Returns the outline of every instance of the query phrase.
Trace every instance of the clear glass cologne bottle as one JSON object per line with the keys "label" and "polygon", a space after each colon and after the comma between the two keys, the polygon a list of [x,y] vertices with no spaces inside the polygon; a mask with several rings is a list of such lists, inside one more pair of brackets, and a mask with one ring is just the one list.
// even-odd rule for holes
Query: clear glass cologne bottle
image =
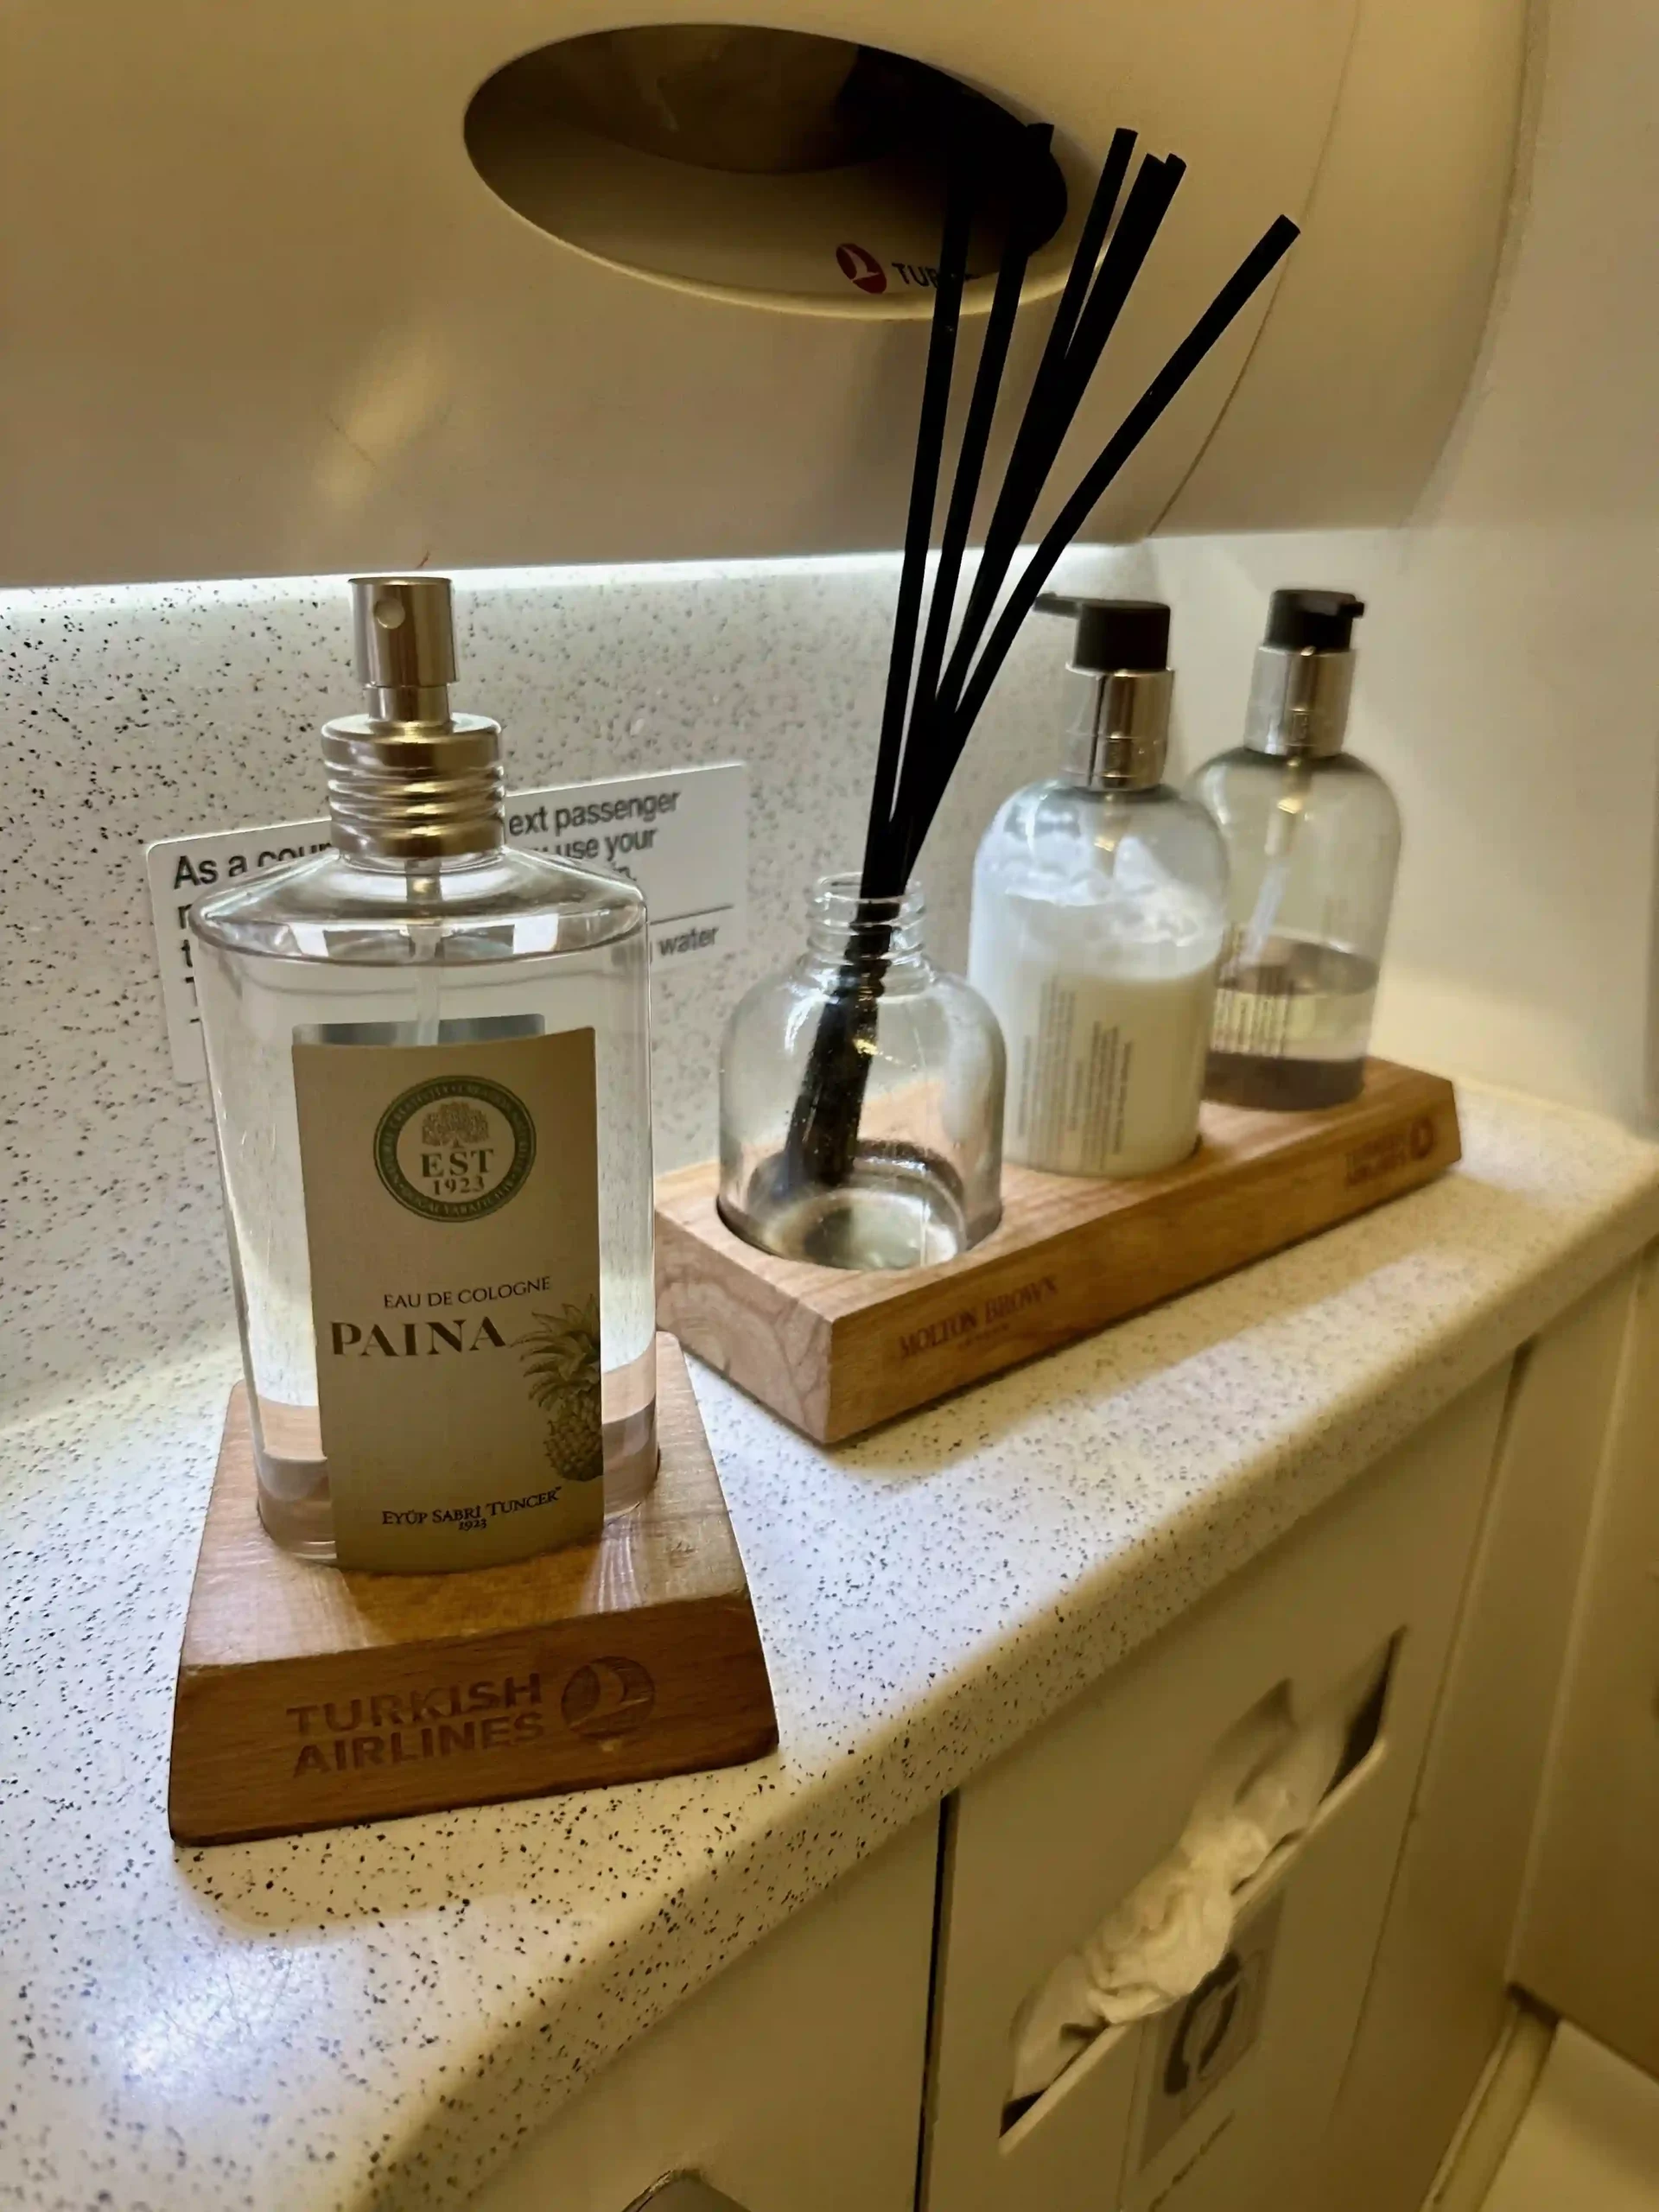
{"label": "clear glass cologne bottle", "polygon": [[368,711],[328,723],[322,735],[335,849],[212,894],[191,910],[195,970],[216,1117],[264,1525],[290,1552],[346,1566],[408,1572],[495,1564],[594,1533],[603,1514],[642,1496],[657,1470],[645,907],[634,886],[559,860],[505,848],[499,724],[449,709],[454,658],[448,581],[419,576],[353,579],[358,665]]}
{"label": "clear glass cologne bottle", "polygon": [[997,1014],[1008,1053],[1005,1147],[1008,1158],[1048,1172],[1105,1178],[1139,1176],[1176,1165],[1195,1147],[1215,977],[1225,919],[1225,858],[1212,822],[1162,781],[1173,677],[1166,665],[1170,611],[1160,603],[1047,597],[1036,602],[1040,611],[1074,617],[1073,707],[1065,772],[1013,794],[988,828],[975,861],[969,978]]}
{"label": "clear glass cologne bottle", "polygon": [[1360,1092],[1400,852],[1401,817],[1389,786],[1371,768],[1343,750],[1355,664],[1351,626],[1365,608],[1349,593],[1286,588],[1273,594],[1265,643],[1258,649],[1243,745],[1212,760],[1192,779],[1188,793],[1209,811],[1226,840],[1230,867],[1230,925],[1214,1016],[1205,1095],[1223,1103],[1274,1109],[1306,1109],[1340,1104]]}

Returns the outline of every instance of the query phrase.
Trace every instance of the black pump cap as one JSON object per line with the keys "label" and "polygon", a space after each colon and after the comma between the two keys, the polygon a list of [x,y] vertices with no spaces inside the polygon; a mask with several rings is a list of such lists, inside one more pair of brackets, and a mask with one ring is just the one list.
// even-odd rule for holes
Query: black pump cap
{"label": "black pump cap", "polygon": [[1351,649],[1352,623],[1365,613],[1364,603],[1350,593],[1305,588],[1283,588],[1273,592],[1264,642],[1268,646],[1292,651],[1343,652]]}
{"label": "black pump cap", "polygon": [[1075,619],[1077,628],[1071,664],[1074,668],[1096,673],[1162,671],[1166,667],[1171,617],[1169,607],[1162,602],[1094,599],[1045,593],[1034,602],[1039,612]]}

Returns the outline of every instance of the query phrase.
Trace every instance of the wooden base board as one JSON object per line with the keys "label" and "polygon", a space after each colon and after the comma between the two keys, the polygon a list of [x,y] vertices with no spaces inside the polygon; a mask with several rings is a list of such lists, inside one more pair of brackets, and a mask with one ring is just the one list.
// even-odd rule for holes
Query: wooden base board
{"label": "wooden base board", "polygon": [[750,1247],[725,1227],[715,1209],[717,1169],[705,1165],[664,1176],[657,1185],[658,1314],[695,1353],[810,1436],[833,1443],[1257,1260],[1436,1178],[1461,1156],[1454,1093],[1446,1080],[1373,1058],[1360,1097],[1340,1107],[1299,1114],[1205,1105],[1198,1149],[1178,1168],[1128,1182],[1101,1182],[1005,1166],[1001,1225],[971,1252],[938,1267],[863,1274],[777,1258]]}
{"label": "wooden base board", "polygon": [[667,1335],[658,1339],[660,1475],[639,1505],[607,1521],[601,1538],[512,1566],[420,1576],[347,1573],[291,1559],[259,1527],[245,1393],[232,1393],[188,1611],[176,1693],[169,1791],[169,1826],[182,1843],[226,1841],[734,1764],[765,1754],[778,1740],[768,1678],[741,1559],[680,1347]]}

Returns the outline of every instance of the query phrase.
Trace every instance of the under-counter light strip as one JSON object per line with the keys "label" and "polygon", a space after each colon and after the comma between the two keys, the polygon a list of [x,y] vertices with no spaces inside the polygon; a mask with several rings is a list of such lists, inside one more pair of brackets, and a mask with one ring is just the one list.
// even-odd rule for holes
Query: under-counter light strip
{"label": "under-counter light strip", "polygon": [[[891,551],[643,563],[444,569],[460,594],[582,589],[670,583],[712,584],[767,578],[897,574],[900,555]],[[0,588],[0,614],[34,608],[54,612],[162,607],[183,601],[204,605],[269,601],[311,595],[336,597],[344,588],[347,571],[326,574],[216,579],[192,579]]]}
{"label": "under-counter light strip", "polygon": [[[453,579],[458,595],[676,585],[710,587],[768,580],[870,577],[897,580],[902,555],[895,550],[849,553],[652,562],[442,569]],[[0,587],[0,619],[34,613],[67,613],[257,604],[304,598],[336,599],[344,594],[348,571],[282,575]],[[1122,558],[1135,550],[1123,544],[1079,544],[1071,550],[1076,558]],[[982,556],[979,546],[964,553],[963,572],[972,572]]]}

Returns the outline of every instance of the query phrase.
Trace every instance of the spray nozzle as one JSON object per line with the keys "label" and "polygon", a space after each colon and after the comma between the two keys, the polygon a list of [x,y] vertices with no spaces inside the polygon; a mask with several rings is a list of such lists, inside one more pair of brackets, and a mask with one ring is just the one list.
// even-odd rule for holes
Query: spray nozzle
{"label": "spray nozzle", "polygon": [[433,691],[447,687],[455,680],[456,664],[450,579],[436,575],[405,576],[359,576],[352,578],[356,674],[364,687],[382,691]]}

